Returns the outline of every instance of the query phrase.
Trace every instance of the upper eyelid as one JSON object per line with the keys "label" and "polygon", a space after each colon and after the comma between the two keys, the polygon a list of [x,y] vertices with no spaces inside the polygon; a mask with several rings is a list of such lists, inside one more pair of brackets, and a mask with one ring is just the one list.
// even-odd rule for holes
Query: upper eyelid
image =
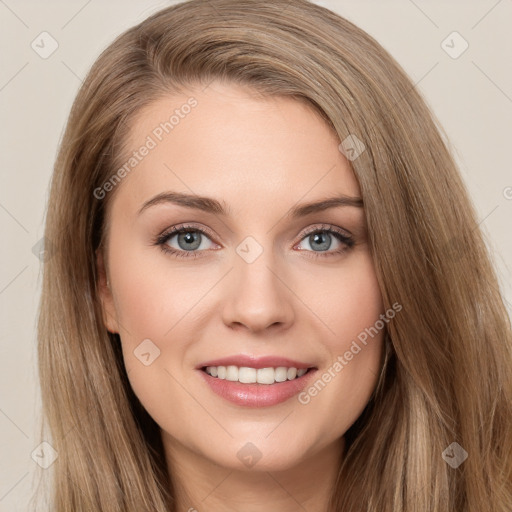
{"label": "upper eyelid", "polygon": [[193,224],[185,223],[181,224],[178,224],[174,226],[163,231],[158,237],[159,239],[164,238],[169,238],[177,234],[181,231],[185,231],[188,230],[192,231],[196,230],[205,234],[212,238],[215,238],[215,234],[207,228],[201,226],[197,226]]}

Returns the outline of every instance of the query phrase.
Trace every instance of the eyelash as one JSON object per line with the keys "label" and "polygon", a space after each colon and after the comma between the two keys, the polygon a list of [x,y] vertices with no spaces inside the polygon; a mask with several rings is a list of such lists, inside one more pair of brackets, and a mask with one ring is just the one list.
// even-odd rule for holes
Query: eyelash
{"label": "eyelash", "polygon": [[[153,241],[153,245],[159,246],[164,253],[169,254],[169,253],[178,258],[194,258],[201,257],[201,253],[206,251],[179,251],[168,246],[167,243],[172,236],[183,233],[192,232],[197,232],[210,238],[213,238],[212,234],[205,230],[192,225],[179,225],[171,228],[160,235]],[[346,235],[340,230],[329,225],[321,225],[323,226],[313,228],[302,235],[301,241],[307,237],[319,233],[330,233],[346,246],[335,251],[328,252],[302,251],[314,253],[313,258],[322,258],[339,255],[354,247],[355,243],[352,237]]]}

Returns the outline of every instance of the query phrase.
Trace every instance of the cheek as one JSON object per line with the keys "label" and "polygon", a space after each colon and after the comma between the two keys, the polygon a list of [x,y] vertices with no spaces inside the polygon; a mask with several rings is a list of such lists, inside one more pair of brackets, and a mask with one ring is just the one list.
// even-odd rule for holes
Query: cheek
{"label": "cheek", "polygon": [[376,385],[380,369],[386,323],[381,320],[381,315],[385,313],[381,295],[371,256],[367,252],[359,254],[344,266],[331,273],[328,279],[318,274],[309,281],[309,290],[315,281],[325,283],[321,289],[309,294],[311,309],[320,316],[323,324],[328,327],[328,334],[323,339],[327,353],[324,366],[320,370],[317,377],[299,398],[310,414],[321,417],[326,408],[330,411],[336,430],[342,433],[355,421],[366,405]]}
{"label": "cheek", "polygon": [[298,294],[304,299],[314,316],[322,322],[322,331],[326,333],[325,340],[331,352],[339,352],[364,330],[374,325],[383,311],[382,299],[372,259],[369,253],[361,250],[358,254],[334,267],[318,267],[303,274],[309,276],[305,279],[301,279],[300,288]]}
{"label": "cheek", "polygon": [[178,435],[186,436],[186,429],[178,418],[187,417],[187,409],[190,405],[190,397],[186,391],[181,374],[175,367],[181,365],[187,344],[194,336],[193,306],[205,291],[201,291],[211,279],[198,280],[196,276],[176,268],[171,272],[165,257],[154,257],[155,252],[160,249],[153,247],[143,247],[135,250],[119,238],[112,241],[111,262],[111,275],[122,343],[124,363],[132,389],[149,414],[161,425],[172,425]]}
{"label": "cheek", "polygon": [[161,339],[171,332],[175,325],[191,311],[211,279],[206,272],[203,280],[201,272],[182,271],[178,265],[170,266],[164,255],[155,257],[157,247],[145,247],[130,252],[130,248],[117,245],[117,251],[112,251],[112,280],[114,284],[116,308],[120,324],[120,329],[125,332],[124,339],[130,339],[135,343],[140,338]]}

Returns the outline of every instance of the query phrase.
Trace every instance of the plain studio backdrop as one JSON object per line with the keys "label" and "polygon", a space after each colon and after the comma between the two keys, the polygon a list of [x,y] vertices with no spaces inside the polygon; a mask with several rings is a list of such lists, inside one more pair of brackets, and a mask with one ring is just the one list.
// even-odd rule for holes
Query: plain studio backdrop
{"label": "plain studio backdrop", "polygon": [[[119,34],[172,2],[152,0],[129,0],[101,2],[97,0],[50,1],[0,0],[2,63],[0,70],[1,146],[0,224],[2,232],[0,278],[0,511],[27,511],[35,473],[38,447],[37,426],[40,404],[36,364],[36,320],[40,289],[41,240],[43,236],[43,220],[52,168],[72,102],[85,75],[102,50]],[[512,24],[512,0],[449,1],[401,0],[387,1],[327,0],[316,2],[342,15],[366,31],[385,47],[407,72],[445,129],[453,152],[477,210],[479,222],[495,260],[507,306],[512,313],[511,263],[512,175],[510,163],[512,104],[512,45],[510,28]]]}

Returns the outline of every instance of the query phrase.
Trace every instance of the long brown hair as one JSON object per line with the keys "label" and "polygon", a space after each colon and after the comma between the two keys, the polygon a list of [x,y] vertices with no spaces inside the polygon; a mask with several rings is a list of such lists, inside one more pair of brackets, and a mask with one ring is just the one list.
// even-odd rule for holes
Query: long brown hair
{"label": "long brown hair", "polygon": [[[362,191],[372,254],[385,308],[398,301],[403,309],[388,326],[385,363],[378,386],[362,415],[346,434],[346,451],[331,500],[332,511],[425,512],[504,512],[512,510],[512,333],[494,270],[471,203],[437,120],[399,64],[368,34],[333,12],[304,0],[193,0],[163,9],[121,35],[95,61],[74,102],[55,165],[46,221],[46,237],[52,248],[45,263],[39,322],[38,358],[44,417],[41,435],[59,454],[47,473],[52,475],[50,501],[53,512],[165,512],[176,510],[172,478],[165,463],[158,427],[141,406],[128,383],[117,336],[106,331],[98,298],[95,252],[101,249],[112,193],[99,200],[93,192],[109,180],[122,163],[130,122],[144,106],[189,84],[208,84],[213,78],[249,85],[264,94],[294,97],[313,105],[342,140],[355,135],[366,148],[351,164]],[[442,453],[455,441],[469,454],[456,469],[446,463]]]}

